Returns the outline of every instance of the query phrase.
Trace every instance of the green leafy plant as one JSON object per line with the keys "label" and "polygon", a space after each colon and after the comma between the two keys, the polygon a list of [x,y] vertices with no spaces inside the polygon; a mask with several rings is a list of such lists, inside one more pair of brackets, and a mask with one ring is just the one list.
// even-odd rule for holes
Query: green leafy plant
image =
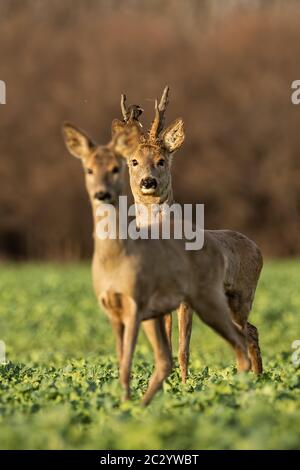
{"label": "green leafy plant", "polygon": [[[174,369],[163,390],[148,408],[142,409],[138,404],[153,368],[151,352],[144,336],[140,336],[134,363],[132,383],[133,402],[121,403],[113,336],[108,321],[99,309],[92,293],[89,267],[85,265],[2,265],[0,269],[0,339],[6,343],[7,364],[0,365],[0,448],[19,449],[135,449],[139,448],[150,449],[257,449],[268,448],[296,449],[300,447],[300,369],[292,361],[292,342],[300,337],[299,313],[300,309],[300,262],[283,262],[268,262],[264,269],[251,318],[254,324],[259,328],[265,369],[264,374],[258,378],[251,374],[237,375],[234,363],[234,356],[224,341],[195,319],[191,349],[191,370],[186,386],[181,385],[176,359]],[[174,335],[174,350],[176,351],[177,331]]]}

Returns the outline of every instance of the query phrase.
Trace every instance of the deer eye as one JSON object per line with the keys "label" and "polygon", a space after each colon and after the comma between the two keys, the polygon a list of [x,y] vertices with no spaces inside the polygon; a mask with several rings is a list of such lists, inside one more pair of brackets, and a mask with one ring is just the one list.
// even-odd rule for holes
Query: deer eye
{"label": "deer eye", "polygon": [[138,165],[138,161],[135,159],[134,158],[131,162],[133,166],[137,166]]}
{"label": "deer eye", "polygon": [[160,159],[157,164],[159,166],[164,166],[165,162],[165,160],[164,159]]}
{"label": "deer eye", "polygon": [[114,168],[113,166],[112,173],[115,174],[119,173],[119,167],[115,166]]}
{"label": "deer eye", "polygon": [[93,174],[93,170],[89,168],[86,170],[87,174]]}

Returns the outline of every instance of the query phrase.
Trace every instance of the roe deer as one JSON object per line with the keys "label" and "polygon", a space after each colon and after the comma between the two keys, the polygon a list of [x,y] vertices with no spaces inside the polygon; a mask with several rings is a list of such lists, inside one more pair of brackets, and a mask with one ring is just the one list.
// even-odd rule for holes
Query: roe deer
{"label": "roe deer", "polygon": [[[114,120],[113,127],[116,148],[127,158],[130,176],[130,183],[135,201],[147,207],[149,213],[148,220],[150,220],[154,205],[162,207],[166,204],[170,205],[174,202],[171,175],[171,166],[173,155],[181,146],[185,138],[183,121],[178,119],[163,131],[166,107],[168,103],[168,87],[166,87],[159,104],[155,103],[155,117],[149,132],[146,136],[136,127],[126,127],[126,116],[123,111],[124,122]],[[263,262],[261,252],[255,243],[240,233],[228,230],[204,231],[208,237],[214,240],[225,259],[225,273],[223,285],[233,321],[245,333],[248,343],[248,353],[251,360],[252,370],[258,374],[262,372],[262,361],[259,345],[257,328],[247,321],[249,316]],[[185,380],[188,363],[190,338],[192,325],[192,311],[186,303],[182,303],[178,312],[179,324],[179,360],[183,382]],[[171,315],[169,315],[166,322],[169,343],[171,343]],[[243,369],[244,358],[240,357],[238,351],[237,356],[238,370]],[[131,136],[131,145],[126,147],[126,142],[122,136],[122,127],[127,138],[127,143]]]}
{"label": "roe deer", "polygon": [[[93,261],[93,281],[96,294],[112,324],[117,337],[120,365],[120,380],[124,390],[124,399],[130,398],[130,377],[133,356],[139,328],[141,321],[156,319],[145,323],[146,332],[154,351],[156,366],[142,401],[144,405],[148,404],[171,371],[172,360],[163,318],[165,314],[175,309],[183,302],[187,302],[202,320],[230,343],[240,356],[241,369],[248,370],[251,364],[247,352],[246,335],[231,320],[228,304],[223,290],[225,267],[224,257],[217,243],[209,233],[205,233],[205,244],[201,251],[185,251],[185,239],[136,239],[99,239],[94,232],[95,246]],[[82,160],[86,174],[86,186],[93,208],[94,223],[97,223],[97,205],[103,201],[118,206],[118,196],[121,192],[124,167],[121,157],[114,152],[114,143],[103,147],[97,145],[83,133],[69,124],[65,124],[63,131],[66,145],[71,154]],[[131,128],[130,135],[139,135],[138,123],[132,118],[127,128]]]}
{"label": "roe deer", "polygon": [[[117,119],[113,123],[113,133],[121,132],[115,140],[119,151],[125,158],[134,151],[141,134],[141,124],[137,122],[140,114],[136,114],[135,122],[132,122],[131,115],[131,108],[126,106],[126,95],[121,95],[121,107],[123,118],[122,125]],[[182,382],[185,383],[187,377],[189,357],[189,345],[191,336],[192,324],[192,311],[186,303],[182,303],[177,310],[179,337],[179,343],[178,358]],[[156,179],[147,174],[145,169],[145,178],[140,177],[140,192],[133,190],[136,202],[142,203],[151,210],[152,204],[171,204],[174,202],[170,174],[165,186],[161,178],[160,194],[158,196],[152,185],[156,183]],[[164,124],[164,112],[167,106],[168,94],[168,90],[166,87],[160,102],[157,108],[157,112],[161,114],[156,123],[161,127],[156,131],[160,132]],[[169,345],[172,353],[172,313],[165,314],[165,324]],[[162,163],[158,158],[156,166],[158,173],[163,174]],[[137,213],[137,225],[142,224]]]}
{"label": "roe deer", "polygon": [[[126,184],[125,171],[127,171],[125,160],[114,151],[112,142],[107,145],[99,145],[89,137],[86,133],[70,123],[64,123],[62,130],[65,143],[71,155],[81,159],[85,175],[85,183],[92,209],[94,226],[93,234],[94,242],[94,249],[92,265],[92,274],[94,291],[99,301],[103,290],[106,274],[111,275],[116,269],[115,257],[117,260],[122,248],[116,241],[100,240],[96,237],[97,211],[100,204],[111,204],[118,208],[118,197],[126,194]],[[120,307],[119,294],[111,292],[109,302],[110,306],[106,305],[105,310],[110,320],[116,339],[116,348],[119,364],[122,362],[124,323],[119,314]],[[154,331],[159,327],[154,324],[159,321],[155,319],[143,322],[144,330],[151,344]],[[142,111],[137,105],[131,105],[130,122],[138,122],[138,117]]]}

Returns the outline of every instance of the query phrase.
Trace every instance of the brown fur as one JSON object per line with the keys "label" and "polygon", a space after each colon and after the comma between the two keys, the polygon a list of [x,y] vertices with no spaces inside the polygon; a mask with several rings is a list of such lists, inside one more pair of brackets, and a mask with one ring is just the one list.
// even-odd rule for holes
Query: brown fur
{"label": "brown fur", "polygon": [[[179,118],[165,130],[159,134],[156,129],[160,128],[158,121],[160,117],[164,119],[163,115],[159,116],[156,109],[156,115],[148,136],[143,135],[140,128],[135,127],[131,135],[131,144],[129,148],[124,147],[119,149],[127,159],[130,176],[130,183],[135,201],[148,207],[149,215],[153,204],[170,204],[174,202],[173,195],[171,173],[172,162],[174,153],[180,148],[185,138],[183,121]],[[224,256],[225,262],[224,290],[228,301],[233,321],[245,332],[248,342],[248,352],[252,362],[252,370],[257,373],[262,373],[262,362],[259,345],[257,329],[247,321],[250,313],[259,277],[263,263],[261,252],[255,243],[242,234],[228,230],[205,231],[214,239]],[[182,304],[178,312],[179,328],[179,362],[181,371],[182,381],[185,382],[187,373],[192,322],[192,313],[188,305]],[[149,177],[156,180],[158,186],[151,193],[143,191],[141,187],[141,180]],[[114,120],[113,127],[117,147],[121,139],[123,123]],[[166,322],[168,340],[171,345],[171,319],[167,315]],[[166,86],[161,102],[165,95],[165,105],[168,100],[168,90]],[[241,368],[240,357],[237,355],[238,368]],[[125,130],[130,134],[132,126]]]}
{"label": "brown fur", "polygon": [[[223,288],[225,268],[224,257],[218,244],[210,234],[206,232],[204,248],[199,251],[185,251],[185,240],[134,240],[128,239],[102,240],[94,236],[95,244],[92,267],[93,271],[93,281],[96,294],[111,322],[117,338],[117,346],[120,363],[120,380],[124,390],[124,399],[130,398],[130,377],[132,361],[138,332],[141,321],[156,319],[145,323],[145,330],[154,350],[156,367],[143,400],[143,404],[148,404],[171,370],[172,362],[163,316],[184,302],[189,304],[201,319],[229,342],[241,357],[241,366],[245,371],[251,366],[248,358],[245,334],[231,320],[228,305]],[[93,174],[86,174],[86,185],[92,205],[95,224],[97,222],[95,193],[100,190],[109,192],[111,203],[117,205],[117,197],[122,191],[122,175],[124,168],[120,157],[115,153],[112,144],[104,147],[96,146],[83,132],[66,123],[63,130],[66,145],[70,152],[81,159],[85,168],[93,169]],[[114,165],[119,165],[119,173],[113,173]],[[104,166],[102,159],[103,154],[107,159]]]}

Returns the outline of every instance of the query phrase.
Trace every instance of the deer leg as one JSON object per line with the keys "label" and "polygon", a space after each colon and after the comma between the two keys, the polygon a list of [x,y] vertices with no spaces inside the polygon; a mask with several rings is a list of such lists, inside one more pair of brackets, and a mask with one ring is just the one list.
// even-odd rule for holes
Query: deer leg
{"label": "deer leg", "polygon": [[164,318],[160,317],[155,319],[144,322],[144,329],[148,339],[153,349],[155,358],[155,369],[152,375],[146,392],[142,400],[142,405],[145,406],[149,404],[156,392],[162,388],[163,381],[168,377],[172,369],[172,357],[168,342],[164,321]]}
{"label": "deer leg", "polygon": [[[244,333],[247,341],[247,346],[248,356],[251,362],[251,369],[254,373],[258,375],[263,372],[262,359],[259,345],[258,334],[257,328],[253,325],[248,322],[243,326],[239,326]],[[243,356],[240,351],[236,351],[237,365],[238,372],[243,371],[244,360]]]}
{"label": "deer leg", "polygon": [[116,350],[118,359],[119,369],[120,370],[122,360],[123,350],[123,343],[124,329],[124,325],[119,319],[114,317],[110,317],[110,321],[112,326],[116,341]]}
{"label": "deer leg", "polygon": [[172,314],[166,314],[164,317],[164,319],[166,331],[168,342],[171,353],[172,355]]}
{"label": "deer leg", "polygon": [[187,375],[189,359],[190,343],[192,328],[192,312],[187,304],[182,303],[177,311],[178,318],[179,334],[179,353],[178,355],[182,381],[185,384]]}
{"label": "deer leg", "polygon": [[[244,353],[240,348],[236,347],[235,348],[236,357],[237,369],[238,373],[245,371],[245,362]],[[246,339],[246,345],[247,343],[247,332],[245,327],[240,327],[240,326],[233,323],[239,330],[240,331],[242,332]],[[249,358],[248,349],[248,344],[247,346],[247,352]],[[250,368],[246,369],[249,370],[250,370]]]}
{"label": "deer leg", "polygon": [[252,367],[252,371],[256,374],[258,375],[262,373],[263,371],[263,367],[261,353],[259,343],[259,337],[257,328],[253,325],[248,322],[246,326],[247,330],[248,348],[248,353],[251,360]]}
{"label": "deer leg", "polygon": [[130,399],[130,379],[133,356],[136,344],[140,322],[137,313],[135,306],[130,309],[124,320],[123,348],[122,352],[122,356],[120,370],[120,382],[124,390],[123,401]]}
{"label": "deer leg", "polygon": [[[247,339],[248,347],[248,354],[251,361],[251,368],[254,373],[259,374],[263,373],[263,368],[261,354],[259,344],[258,331],[256,327],[248,322],[247,321],[251,310],[252,300],[245,301],[244,298],[241,298],[237,295],[232,295],[228,298],[232,316],[234,322],[236,322],[245,333]],[[242,368],[240,363],[241,359],[237,353],[237,367],[239,371]]]}
{"label": "deer leg", "polygon": [[202,320],[205,323],[213,329],[221,336],[230,343],[234,349],[239,360],[239,366],[241,371],[247,371],[251,368],[251,363],[248,356],[247,347],[247,342],[245,332],[241,329],[232,321],[226,298],[221,293],[221,289],[217,292],[211,292],[211,296],[198,298],[193,305],[197,314]]}

